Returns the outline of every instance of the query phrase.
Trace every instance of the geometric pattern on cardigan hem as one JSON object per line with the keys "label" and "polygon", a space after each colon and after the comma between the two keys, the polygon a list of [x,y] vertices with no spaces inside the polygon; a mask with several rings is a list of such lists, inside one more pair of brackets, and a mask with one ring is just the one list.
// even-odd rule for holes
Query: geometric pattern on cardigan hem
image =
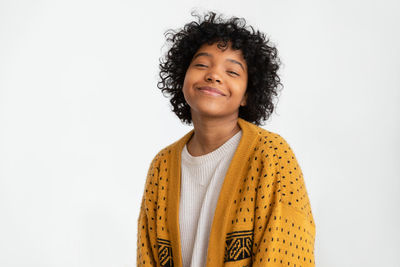
{"label": "geometric pattern on cardigan hem", "polygon": [[158,256],[160,263],[161,267],[173,267],[173,261],[172,250],[171,241],[159,238],[157,238],[158,248]]}
{"label": "geometric pattern on cardigan hem", "polygon": [[238,261],[244,259],[251,257],[251,253],[253,242],[253,230],[249,230],[245,231],[238,231],[232,232],[227,234],[225,244],[226,242],[225,251],[224,262]]}

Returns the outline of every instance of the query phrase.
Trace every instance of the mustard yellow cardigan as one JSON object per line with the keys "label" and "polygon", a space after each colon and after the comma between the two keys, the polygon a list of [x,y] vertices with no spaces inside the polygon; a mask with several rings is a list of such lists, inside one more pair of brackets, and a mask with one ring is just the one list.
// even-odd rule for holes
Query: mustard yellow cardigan
{"label": "mustard yellow cardigan", "polygon": [[[242,131],[242,136],[229,167],[221,189],[212,224],[207,253],[207,266],[236,266],[240,267],[261,266],[285,266],[298,267],[315,266],[314,256],[315,225],[301,169],[292,150],[286,141],[279,135],[239,118],[238,123]],[[137,266],[182,266],[179,221],[180,173],[181,151],[194,132],[193,129],[179,140],[163,149],[155,156],[149,168],[138,221]]]}

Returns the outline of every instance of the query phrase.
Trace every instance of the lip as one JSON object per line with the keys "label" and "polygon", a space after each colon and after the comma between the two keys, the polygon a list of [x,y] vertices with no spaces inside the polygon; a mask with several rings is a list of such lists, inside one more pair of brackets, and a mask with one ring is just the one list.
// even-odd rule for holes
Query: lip
{"label": "lip", "polygon": [[205,92],[209,94],[216,95],[226,96],[225,95],[222,91],[219,90],[219,89],[207,86],[201,86],[203,87],[198,87],[198,89]]}

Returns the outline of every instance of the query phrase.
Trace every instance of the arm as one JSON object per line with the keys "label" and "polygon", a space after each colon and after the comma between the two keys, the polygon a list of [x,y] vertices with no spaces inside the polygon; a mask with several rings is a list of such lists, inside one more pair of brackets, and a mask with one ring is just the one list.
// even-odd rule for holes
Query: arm
{"label": "arm", "polygon": [[315,230],[315,226],[307,193],[301,169],[292,150],[281,136],[274,140],[272,151],[268,156],[269,160],[265,164],[260,182],[261,188],[258,193],[257,199],[256,218],[253,249],[253,266],[282,266],[311,267],[315,266],[314,252]]}
{"label": "arm", "polygon": [[255,247],[255,254],[253,258],[253,267],[260,266],[296,266],[311,267],[315,266],[314,255],[314,237],[315,231],[305,215],[294,209],[279,203],[274,209],[261,237],[257,239],[258,243]]}
{"label": "arm", "polygon": [[147,176],[144,193],[143,194],[138,222],[137,237],[137,266],[150,267],[157,266],[157,248],[155,235],[154,231],[155,227],[149,219],[151,216],[155,217],[155,214],[150,214],[150,212],[154,211],[154,207],[150,207],[152,206],[147,203],[154,203],[154,200],[148,199],[150,196],[146,193],[152,191],[152,180],[158,176],[159,170],[157,163],[157,157],[155,157],[150,165]]}
{"label": "arm", "polygon": [[138,227],[137,234],[138,232],[137,243],[137,266],[156,266],[156,265],[152,249],[152,244],[151,244],[148,224],[148,220],[145,209],[144,204],[144,199],[142,202],[138,223]]}

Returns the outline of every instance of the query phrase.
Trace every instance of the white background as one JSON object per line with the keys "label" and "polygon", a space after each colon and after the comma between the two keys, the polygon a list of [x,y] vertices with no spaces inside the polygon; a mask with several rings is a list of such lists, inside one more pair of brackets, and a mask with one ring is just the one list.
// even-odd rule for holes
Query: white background
{"label": "white background", "polygon": [[400,5],[398,1],[210,1],[36,1],[8,1],[0,0],[0,267],[30,266],[34,267],[85,267],[136,266],[136,226],[146,173],[151,160],[159,150],[183,136],[192,127],[183,125],[170,110],[169,102],[156,86],[158,78],[158,60],[166,50],[163,33],[170,28],[179,28],[193,19],[189,12],[212,10],[245,18],[249,24],[266,33],[277,47],[283,62],[281,73],[284,86],[276,111],[263,127],[283,136],[292,147],[302,168],[317,227],[315,252],[317,267],[373,266],[400,267],[400,106]]}

